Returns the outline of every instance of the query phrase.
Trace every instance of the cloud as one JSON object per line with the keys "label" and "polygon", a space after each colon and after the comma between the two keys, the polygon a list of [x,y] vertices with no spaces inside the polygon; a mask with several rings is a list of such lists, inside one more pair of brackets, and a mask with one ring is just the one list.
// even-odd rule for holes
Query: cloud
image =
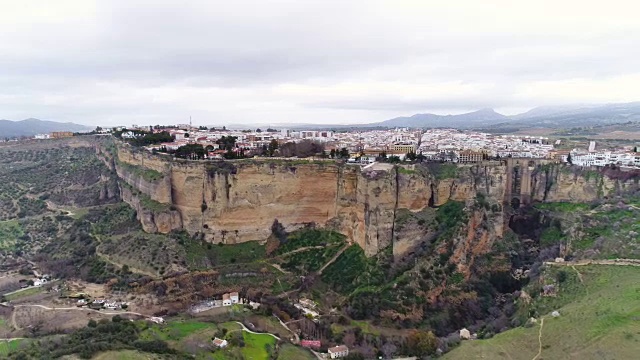
{"label": "cloud", "polygon": [[181,122],[190,115],[200,124],[315,122],[371,122],[415,112],[463,112],[487,106],[505,110],[564,103],[638,100],[636,60],[640,57],[640,24],[636,19],[638,5],[627,1],[475,1],[250,1],[216,2],[195,0],[178,5],[155,1],[88,1],[22,2],[0,0],[0,110],[0,117],[11,118],[36,117],[93,124],[167,123]]}

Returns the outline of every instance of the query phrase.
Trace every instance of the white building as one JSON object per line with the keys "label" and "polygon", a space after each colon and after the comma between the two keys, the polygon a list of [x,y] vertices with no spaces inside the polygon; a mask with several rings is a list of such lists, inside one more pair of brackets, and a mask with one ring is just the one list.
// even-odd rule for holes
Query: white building
{"label": "white building", "polygon": [[238,292],[234,292],[230,293],[230,299],[232,304],[235,304],[239,303],[239,296]]}
{"label": "white building", "polygon": [[349,350],[347,346],[345,345],[338,345],[340,346],[333,347],[328,349],[328,353],[330,358],[333,359],[340,358],[348,356]]}
{"label": "white building", "polygon": [[227,340],[221,339],[220,339],[216,337],[212,342],[214,346],[218,347],[219,348],[223,348],[227,346],[228,344]]}
{"label": "white building", "polygon": [[232,305],[232,301],[230,295],[231,294],[225,293],[222,298],[223,300],[223,306],[228,306]]}

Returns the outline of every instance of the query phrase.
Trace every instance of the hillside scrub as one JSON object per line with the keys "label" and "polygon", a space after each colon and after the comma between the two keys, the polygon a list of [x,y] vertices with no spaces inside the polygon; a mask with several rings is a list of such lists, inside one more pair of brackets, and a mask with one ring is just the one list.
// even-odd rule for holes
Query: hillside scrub
{"label": "hillside scrub", "polygon": [[[637,279],[640,274],[640,268],[631,266],[588,265],[575,267],[576,271],[567,266],[550,266],[543,269],[545,282],[531,284],[524,289],[533,298],[529,304],[523,300],[518,300],[518,313],[523,322],[531,316],[537,317],[537,321],[499,334],[489,340],[463,341],[459,347],[444,355],[443,359],[533,359],[541,349],[541,359],[557,359],[566,358],[568,354],[580,359],[600,359],[604,357],[619,359],[635,358],[640,348],[637,321],[640,311],[637,305],[637,295],[640,291]],[[540,293],[542,284],[552,284],[556,286],[556,296],[542,296]],[[560,272],[564,272],[566,277],[562,283],[558,282]],[[558,310],[560,316],[556,318],[550,317],[550,312]],[[544,327],[540,326],[540,319],[544,317]]]}
{"label": "hillside scrub", "polygon": [[279,255],[287,253],[303,247],[318,246],[325,246],[336,243],[342,243],[345,241],[346,237],[338,232],[330,230],[318,229],[301,229],[288,234],[273,254]]}
{"label": "hillside scrub", "polygon": [[167,343],[161,340],[139,340],[140,331],[137,324],[115,315],[111,321],[105,319],[98,322],[90,320],[87,326],[79,329],[64,337],[49,340],[43,339],[37,342],[30,343],[26,348],[13,351],[8,355],[8,359],[18,359],[31,358],[35,359],[54,358],[75,354],[83,359],[89,359],[99,352],[124,349],[134,349],[144,352],[159,354],[168,354],[179,355],[176,351],[170,348]]}
{"label": "hillside scrub", "polygon": [[163,179],[164,175],[161,173],[155,170],[131,164],[121,161],[116,160],[118,166],[127,172],[136,176],[142,177],[145,180],[151,182],[155,182],[159,180]]}

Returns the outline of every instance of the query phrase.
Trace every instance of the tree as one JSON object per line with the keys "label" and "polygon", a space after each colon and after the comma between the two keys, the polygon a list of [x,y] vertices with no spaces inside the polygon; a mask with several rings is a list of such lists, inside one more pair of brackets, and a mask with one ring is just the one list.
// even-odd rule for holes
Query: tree
{"label": "tree", "polygon": [[572,157],[570,152],[567,157],[567,163],[569,164],[573,164],[572,161]]}
{"label": "tree", "polygon": [[256,133],[260,133],[263,131],[259,128],[257,128],[256,131]]}
{"label": "tree", "polygon": [[187,159],[196,160],[204,159],[205,155],[205,150],[202,145],[198,144],[188,144],[178,148],[175,152],[175,156],[178,157]]}
{"label": "tree", "polygon": [[638,152],[638,148],[636,145],[633,150],[634,153],[637,153]]}
{"label": "tree", "polygon": [[234,149],[237,138],[238,137],[232,136],[222,136],[221,138],[216,141],[216,143],[220,145],[220,149],[224,150],[229,151]]}
{"label": "tree", "polygon": [[343,159],[348,159],[349,157],[349,152],[346,148],[342,148],[339,152],[339,157]]}
{"label": "tree", "polygon": [[409,151],[406,155],[405,159],[406,159],[410,161],[415,161],[417,157],[416,153],[413,151]]}
{"label": "tree", "polygon": [[329,156],[333,159],[334,158],[336,157],[336,151],[335,149],[331,149],[330,152]]}
{"label": "tree", "polygon": [[438,343],[437,337],[430,331],[414,330],[408,335],[407,341],[407,345],[410,355],[420,356],[433,354],[436,351]]}
{"label": "tree", "polygon": [[279,146],[278,142],[276,139],[272,139],[268,146],[267,153],[268,151],[268,156],[272,157]]}

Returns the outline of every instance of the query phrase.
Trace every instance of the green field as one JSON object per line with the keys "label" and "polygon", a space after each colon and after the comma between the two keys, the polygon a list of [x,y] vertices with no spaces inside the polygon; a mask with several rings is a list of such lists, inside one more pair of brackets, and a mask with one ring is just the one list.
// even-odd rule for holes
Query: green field
{"label": "green field", "polygon": [[40,293],[43,289],[40,287],[31,287],[33,288],[28,288],[24,290],[20,291],[8,295],[4,295],[7,301],[12,301],[20,298],[29,296],[34,295]]}
{"label": "green field", "polygon": [[208,329],[217,330],[217,326],[213,323],[188,320],[181,320],[177,321],[171,321],[163,325],[153,325],[142,332],[141,336],[145,339],[158,339],[166,341],[178,341],[195,333]]}
{"label": "green field", "polygon": [[23,343],[27,341],[28,340],[18,339],[20,340],[15,340],[7,342],[8,341],[0,341],[0,358],[4,358],[8,353],[17,349]]}
{"label": "green field", "polygon": [[[246,345],[242,348],[242,352],[246,359],[261,360],[267,360],[270,358],[270,354],[273,350],[275,345],[276,339],[269,335],[258,334],[254,334],[244,331],[243,332],[243,336],[245,344]],[[267,351],[267,347],[271,349],[271,351]]]}
{"label": "green field", "polygon": [[311,352],[303,348],[292,345],[287,343],[281,346],[279,350],[277,360],[315,360],[316,358]]}
{"label": "green field", "polygon": [[[589,265],[591,266],[561,267],[554,266],[544,271],[547,279],[554,277],[562,270],[568,274],[565,281],[559,284],[558,297],[539,297],[533,300],[532,307],[534,312],[538,312],[538,323],[530,327],[521,327],[507,331],[487,340],[464,341],[461,345],[444,356],[445,359],[533,359],[541,349],[539,359],[635,359],[640,351],[640,294],[640,267],[621,266]],[[558,310],[561,316],[554,319],[549,313],[554,310]],[[576,270],[580,272],[581,282]],[[542,328],[539,324],[544,320]]]}

